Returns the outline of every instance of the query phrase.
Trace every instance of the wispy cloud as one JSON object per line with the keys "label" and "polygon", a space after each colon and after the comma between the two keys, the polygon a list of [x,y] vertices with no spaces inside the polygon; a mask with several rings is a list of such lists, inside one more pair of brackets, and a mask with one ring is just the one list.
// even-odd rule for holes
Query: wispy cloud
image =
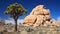
{"label": "wispy cloud", "polygon": [[[7,20],[6,21],[5,19],[6,23],[10,23],[15,24],[13,19],[11,18]],[[23,19],[18,19],[17,21],[18,25],[19,23],[23,23]]]}
{"label": "wispy cloud", "polygon": [[58,15],[57,20],[60,20],[60,16],[59,17]]}

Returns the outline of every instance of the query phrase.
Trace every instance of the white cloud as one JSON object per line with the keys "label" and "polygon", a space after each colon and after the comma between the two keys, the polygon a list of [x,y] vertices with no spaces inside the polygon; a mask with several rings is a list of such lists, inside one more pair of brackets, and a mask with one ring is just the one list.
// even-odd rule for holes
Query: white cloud
{"label": "white cloud", "polygon": [[59,17],[58,15],[57,20],[60,20],[60,16]]}
{"label": "white cloud", "polygon": [[[6,23],[10,23],[15,24],[14,20],[11,18],[7,20],[6,21],[5,19]],[[18,19],[17,21],[18,25],[19,23],[23,23],[23,19]]]}
{"label": "white cloud", "polygon": [[7,23],[11,23],[14,24],[14,20],[10,19],[4,21]]}
{"label": "white cloud", "polygon": [[18,25],[19,23],[23,23],[23,19],[18,19],[17,23],[18,21]]}

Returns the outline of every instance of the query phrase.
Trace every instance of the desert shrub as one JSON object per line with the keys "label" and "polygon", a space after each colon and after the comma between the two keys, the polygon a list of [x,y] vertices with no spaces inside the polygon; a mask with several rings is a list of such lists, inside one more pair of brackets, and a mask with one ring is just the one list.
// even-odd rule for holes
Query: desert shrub
{"label": "desert shrub", "polygon": [[0,32],[0,34],[3,34],[3,32]]}
{"label": "desert shrub", "polygon": [[3,30],[3,32],[9,32],[7,30]]}
{"label": "desert shrub", "polygon": [[31,32],[35,30],[31,29],[30,27],[27,31],[27,32]]}

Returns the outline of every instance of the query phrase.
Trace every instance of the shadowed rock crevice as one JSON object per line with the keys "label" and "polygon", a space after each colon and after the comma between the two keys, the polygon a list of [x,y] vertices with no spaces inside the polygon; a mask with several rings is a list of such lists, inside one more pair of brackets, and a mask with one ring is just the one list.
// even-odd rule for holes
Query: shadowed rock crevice
{"label": "shadowed rock crevice", "polygon": [[37,20],[37,18],[36,18],[33,24],[35,24],[35,23]]}

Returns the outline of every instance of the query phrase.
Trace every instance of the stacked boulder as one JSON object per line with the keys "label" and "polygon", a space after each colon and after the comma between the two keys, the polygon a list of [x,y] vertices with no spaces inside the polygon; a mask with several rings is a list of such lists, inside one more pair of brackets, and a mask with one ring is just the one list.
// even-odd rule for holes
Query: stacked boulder
{"label": "stacked boulder", "polygon": [[35,26],[33,27],[44,25],[42,26],[54,25],[55,25],[55,22],[52,18],[51,20],[50,14],[50,10],[49,9],[45,9],[47,8],[43,6],[45,5],[39,5],[35,7],[30,14],[31,15],[26,16],[23,22],[24,26]]}

